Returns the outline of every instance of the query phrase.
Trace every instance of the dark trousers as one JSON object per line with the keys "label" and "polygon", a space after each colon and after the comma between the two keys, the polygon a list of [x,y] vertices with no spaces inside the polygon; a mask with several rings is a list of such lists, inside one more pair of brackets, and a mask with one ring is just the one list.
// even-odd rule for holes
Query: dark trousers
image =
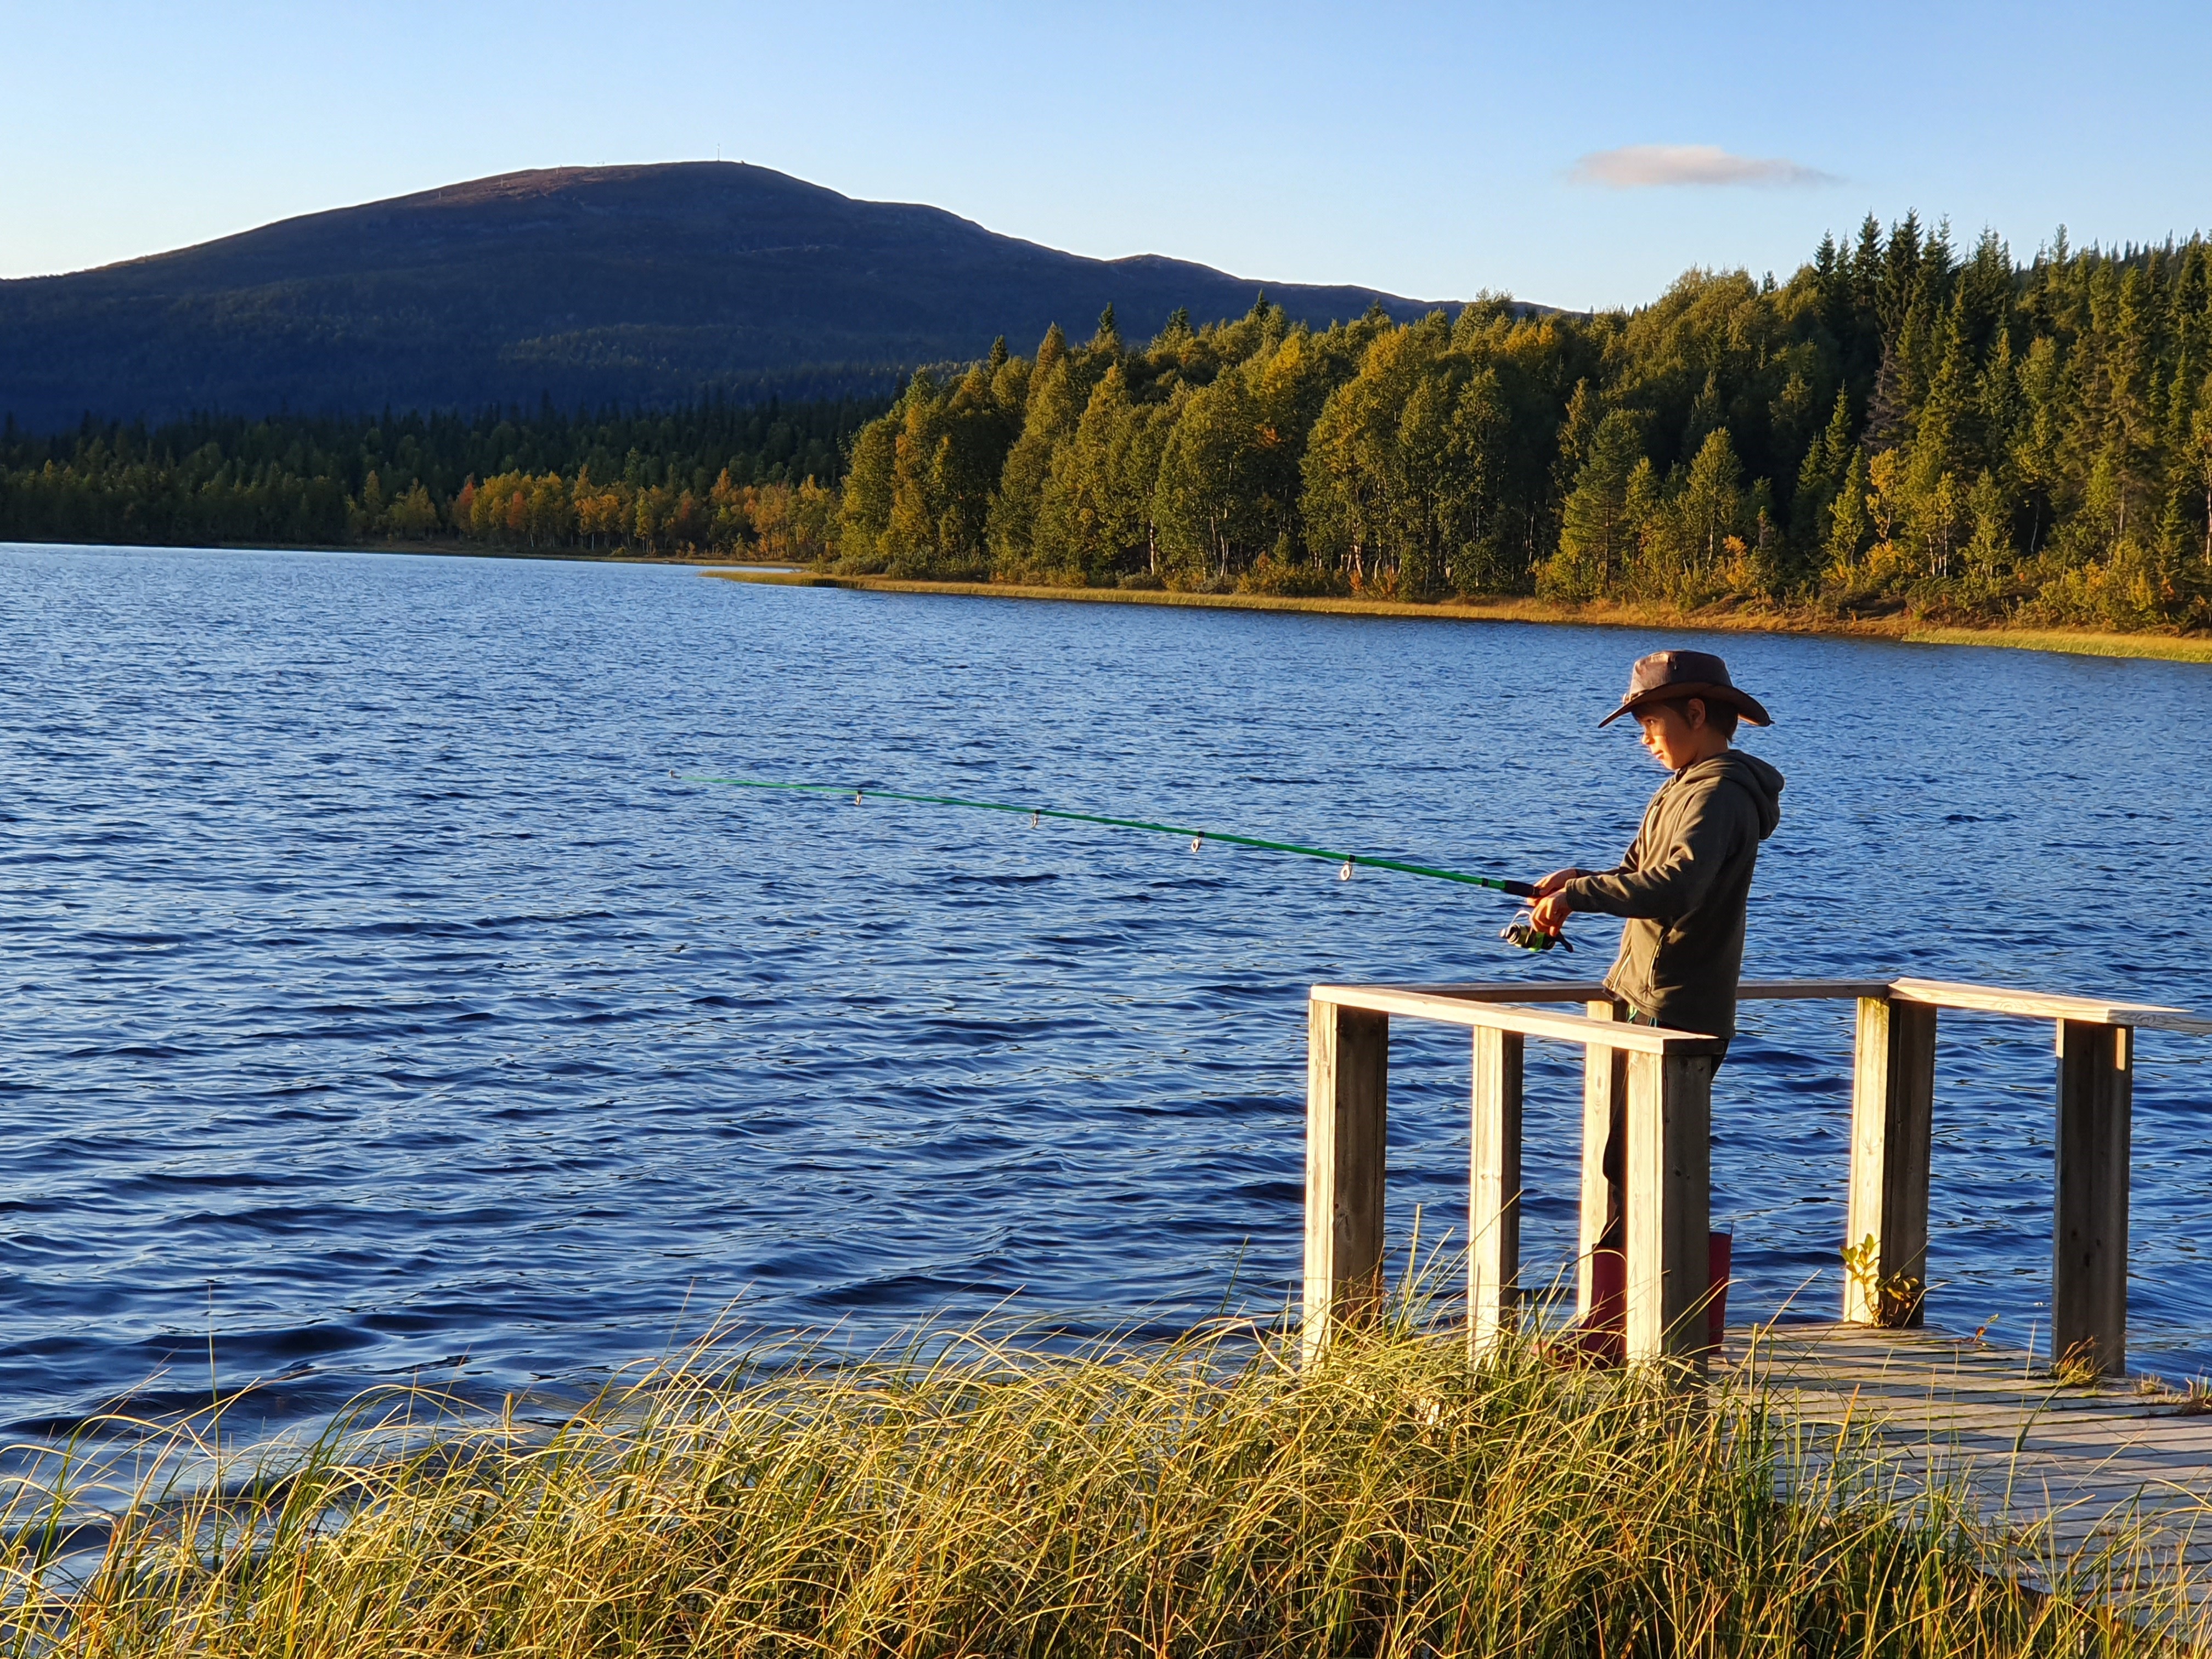
{"label": "dark trousers", "polygon": [[[1606,1146],[1601,1164],[1607,1183],[1607,1221],[1597,1248],[1619,1250],[1625,1248],[1625,1176],[1627,1139],[1626,1093],[1617,1091],[1612,1103]],[[1655,1027],[1658,1022],[1640,1012],[1631,1011],[1626,1023]],[[1709,1057],[1705,1062],[1711,1069],[1709,1084],[1725,1058],[1725,1048],[1721,1054]]]}

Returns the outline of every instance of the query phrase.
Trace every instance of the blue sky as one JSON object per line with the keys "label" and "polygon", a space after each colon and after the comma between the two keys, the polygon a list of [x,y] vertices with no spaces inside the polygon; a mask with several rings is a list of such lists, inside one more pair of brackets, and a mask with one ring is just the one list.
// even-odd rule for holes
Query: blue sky
{"label": "blue sky", "polygon": [[1006,233],[1091,255],[1167,252],[1262,280],[1358,283],[1419,297],[1464,298],[1484,288],[1574,307],[1648,300],[1690,264],[1789,272],[1829,228],[1848,233],[1865,212],[1948,216],[1961,243],[1990,226],[2027,255],[2063,222],[2076,243],[2160,238],[2212,223],[2212,130],[2197,82],[2212,45],[2212,7],[1865,3],[1853,7],[1369,5],[920,6],[788,1],[781,4],[152,5],[9,6],[0,69],[0,276],[76,269],[202,240],[278,218],[528,167],[726,157],[768,165],[860,198],[931,202]]}

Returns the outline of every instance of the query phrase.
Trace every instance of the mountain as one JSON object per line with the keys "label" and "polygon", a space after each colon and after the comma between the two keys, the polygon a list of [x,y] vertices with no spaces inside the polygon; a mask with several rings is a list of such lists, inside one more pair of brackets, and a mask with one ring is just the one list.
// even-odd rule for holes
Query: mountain
{"label": "mountain", "polygon": [[[192,247],[69,275],[0,282],[0,411],[43,430],[93,414],[155,419],[198,410],[239,414],[483,407],[493,404],[667,404],[712,392],[805,396],[890,387],[913,365],[979,357],[998,334],[1027,351],[1054,321],[1083,338],[1110,301],[1127,338],[1149,337],[1179,306],[1200,321],[1243,313],[1262,285],[1194,264],[1148,255],[1109,261],[1079,257],[1001,234],[931,206],[862,202],[758,166],[700,163],[526,171],[283,222]],[[1361,288],[1268,283],[1265,292],[1293,318],[1321,326],[1379,304],[1401,319],[1432,307]]]}

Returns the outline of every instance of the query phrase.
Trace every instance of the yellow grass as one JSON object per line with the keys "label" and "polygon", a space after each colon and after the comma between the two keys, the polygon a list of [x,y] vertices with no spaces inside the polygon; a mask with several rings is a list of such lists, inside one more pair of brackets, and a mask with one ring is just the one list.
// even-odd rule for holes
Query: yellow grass
{"label": "yellow grass", "polygon": [[1910,642],[1948,645],[1991,646],[2078,654],[2196,662],[2212,662],[2212,639],[2195,636],[2106,634],[2069,630],[1920,629],[1903,635]]}
{"label": "yellow grass", "polygon": [[[2176,1589],[2127,1583],[2128,1560],[2106,1561],[2059,1597],[2028,1592],[2002,1574],[2033,1541],[1987,1540],[1941,1494],[1901,1504],[1845,1443],[1802,1460],[1774,1437],[1756,1399],[1554,1368],[1529,1344],[1476,1366],[1457,1333],[1423,1334],[1404,1321],[1301,1374],[1249,1330],[1044,1358],[970,1332],[859,1366],[775,1355],[647,1368],[559,1428],[447,1421],[406,1395],[368,1401],[349,1426],[290,1460],[206,1459],[207,1423],[133,1485],[125,1461],[43,1466],[12,1504],[0,1558],[0,1630],[12,1655],[367,1657],[370,1656],[1188,1656],[1189,1659],[1340,1656],[2071,1655],[2151,1650],[2149,1635],[2100,1600],[2124,1595],[2154,1624]],[[99,1500],[116,1516],[102,1543],[76,1559],[66,1520]]]}
{"label": "yellow grass", "polygon": [[1679,608],[1601,602],[1571,605],[1534,599],[1449,599],[1430,605],[1351,598],[1299,598],[1267,595],[1034,586],[987,582],[920,581],[883,577],[708,569],[703,574],[721,579],[768,585],[841,587],[860,591],[1437,620],[1583,625],[1663,631],[1807,634],[1892,639],[1914,643],[1988,646],[2107,656],[2212,663],[2212,637],[2044,629],[1935,628],[1903,618],[1848,620],[1814,611],[1743,605],[1686,612]]}

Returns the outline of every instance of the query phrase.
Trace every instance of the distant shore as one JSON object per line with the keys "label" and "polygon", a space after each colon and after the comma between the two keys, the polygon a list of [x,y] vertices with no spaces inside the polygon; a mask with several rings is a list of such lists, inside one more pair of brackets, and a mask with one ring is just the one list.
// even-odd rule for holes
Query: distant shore
{"label": "distant shore", "polygon": [[1909,643],[1998,647],[2100,656],[2212,663],[2212,637],[2034,629],[1941,627],[1911,617],[1843,618],[1813,611],[1738,605],[1701,610],[1610,603],[1577,605],[1532,599],[1450,599],[1428,604],[1348,598],[1294,598],[1261,594],[1188,592],[1159,590],[1047,586],[984,582],[932,581],[801,572],[774,573],[723,566],[702,570],[719,579],[770,585],[836,587],[857,591],[1073,602],[1113,603],[1311,614],[1610,627],[1685,631],[1825,635],[1887,639]]}
{"label": "distant shore", "polygon": [[1908,616],[1848,618],[1807,609],[1736,605],[1688,611],[1676,607],[1604,602],[1577,605],[1529,598],[1452,599],[1425,604],[1342,597],[1299,598],[1271,595],[908,580],[872,575],[839,575],[785,567],[749,567],[696,553],[590,552],[387,541],[341,546],[325,544],[222,544],[189,550],[362,552],[541,562],[647,564],[693,568],[712,578],[768,585],[827,587],[869,592],[1419,619],[1607,627],[1665,631],[1790,635],[1886,639],[1906,643],[2016,648],[2095,656],[2212,664],[2212,635],[1999,627],[1972,628],[1936,625]]}

